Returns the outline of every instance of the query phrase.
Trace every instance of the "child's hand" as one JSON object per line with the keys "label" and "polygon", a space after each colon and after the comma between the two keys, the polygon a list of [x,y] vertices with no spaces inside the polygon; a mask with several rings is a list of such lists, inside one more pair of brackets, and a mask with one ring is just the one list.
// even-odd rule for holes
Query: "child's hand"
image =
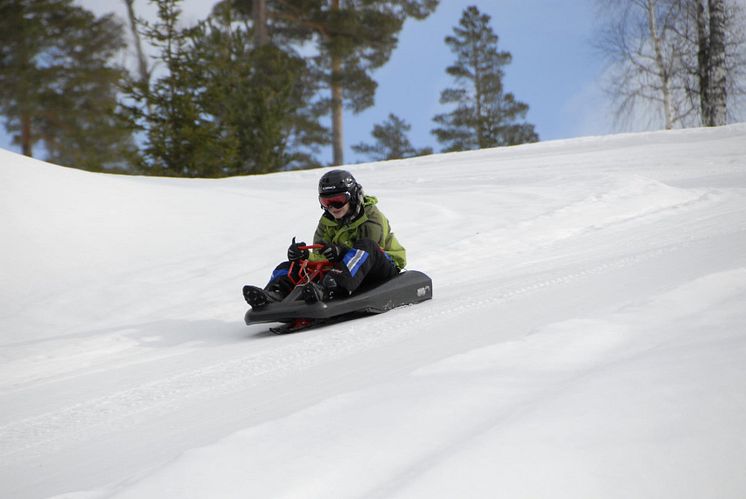
{"label": "child's hand", "polygon": [[287,254],[288,260],[292,262],[303,259],[308,259],[309,255],[308,249],[300,249],[301,247],[306,246],[306,242],[302,242],[296,243],[295,237],[294,237],[290,246],[289,246]]}

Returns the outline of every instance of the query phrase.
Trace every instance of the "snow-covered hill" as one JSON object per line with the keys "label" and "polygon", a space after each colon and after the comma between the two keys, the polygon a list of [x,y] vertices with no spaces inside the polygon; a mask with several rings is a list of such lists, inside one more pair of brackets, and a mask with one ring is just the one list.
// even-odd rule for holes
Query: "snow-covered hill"
{"label": "snow-covered hill", "polygon": [[746,153],[746,124],[719,128],[589,138],[349,167],[368,192],[374,194],[408,253],[409,267],[427,272],[434,280],[434,300],[377,316],[283,337],[268,334],[265,326],[245,327],[240,289],[244,283],[264,284],[293,236],[309,241],[320,213],[314,192],[321,170],[219,180],[153,179],[94,174],[59,167],[0,151],[0,498],[161,498],[500,497],[511,498],[743,498],[746,494]]}

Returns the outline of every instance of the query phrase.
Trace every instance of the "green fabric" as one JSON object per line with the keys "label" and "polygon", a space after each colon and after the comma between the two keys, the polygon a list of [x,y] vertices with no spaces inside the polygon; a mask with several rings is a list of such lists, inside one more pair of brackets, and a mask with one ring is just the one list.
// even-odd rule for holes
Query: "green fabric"
{"label": "green fabric", "polygon": [[[390,228],[389,221],[376,206],[378,201],[376,197],[365,195],[364,200],[364,213],[354,220],[348,222],[335,220],[325,215],[321,217],[314,236],[314,243],[332,243],[351,248],[357,239],[368,238],[375,242],[393,259],[397,266],[401,269],[406,265],[406,250],[398,241]],[[319,260],[324,257],[315,252],[311,255],[310,260]]]}

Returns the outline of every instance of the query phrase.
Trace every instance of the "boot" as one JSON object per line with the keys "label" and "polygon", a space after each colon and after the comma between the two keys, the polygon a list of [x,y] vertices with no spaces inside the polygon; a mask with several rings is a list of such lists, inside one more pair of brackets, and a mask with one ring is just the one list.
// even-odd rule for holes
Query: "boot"
{"label": "boot", "polygon": [[312,304],[321,301],[325,301],[325,292],[324,288],[320,285],[314,282],[310,282],[302,286],[302,296],[304,300],[307,304]]}
{"label": "boot", "polygon": [[243,295],[248,304],[253,308],[260,308],[264,307],[270,303],[281,301],[282,297],[280,294],[272,290],[267,290],[254,286],[247,285],[243,287]]}
{"label": "boot", "polygon": [[292,291],[295,285],[287,276],[283,276],[272,282],[265,287],[265,290],[272,292],[282,300]]}
{"label": "boot", "polygon": [[342,291],[333,275],[331,273],[327,273],[324,277],[321,284],[324,290],[324,294],[327,300],[331,299]]}

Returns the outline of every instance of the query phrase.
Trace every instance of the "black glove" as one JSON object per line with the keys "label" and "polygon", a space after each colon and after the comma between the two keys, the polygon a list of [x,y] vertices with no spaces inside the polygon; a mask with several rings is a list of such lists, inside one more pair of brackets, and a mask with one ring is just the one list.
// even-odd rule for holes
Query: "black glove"
{"label": "black glove", "polygon": [[306,246],[306,242],[302,242],[296,243],[295,238],[294,237],[290,246],[289,246],[287,254],[288,260],[292,262],[303,259],[308,259],[309,255],[309,251],[306,249],[301,249],[302,246]]}
{"label": "black glove", "polygon": [[348,250],[346,247],[331,243],[325,245],[324,249],[322,250],[322,254],[328,261],[332,262],[336,262],[340,261]]}

